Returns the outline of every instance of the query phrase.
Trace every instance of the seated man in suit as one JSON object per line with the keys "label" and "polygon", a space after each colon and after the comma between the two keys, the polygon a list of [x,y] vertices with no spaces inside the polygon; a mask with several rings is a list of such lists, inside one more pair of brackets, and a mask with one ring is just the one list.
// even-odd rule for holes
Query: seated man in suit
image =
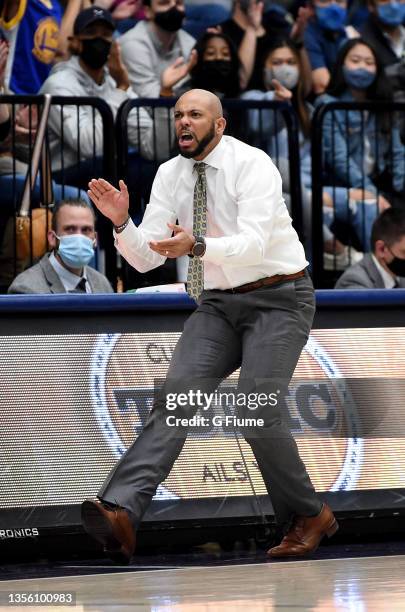
{"label": "seated man in suit", "polygon": [[405,288],[405,211],[395,208],[389,208],[382,212],[373,224],[371,239],[372,253],[367,253],[360,262],[351,266],[345,271],[336,284],[335,289],[378,289]]}
{"label": "seated man in suit", "polygon": [[112,288],[107,278],[102,274],[88,266],[94,255],[97,237],[95,229],[95,215],[93,209],[82,199],[66,199],[59,202],[54,209],[51,228],[48,233],[48,242],[52,251],[44,255],[40,261],[17,276],[8,289],[8,293],[15,294],[90,293],[113,293]]}

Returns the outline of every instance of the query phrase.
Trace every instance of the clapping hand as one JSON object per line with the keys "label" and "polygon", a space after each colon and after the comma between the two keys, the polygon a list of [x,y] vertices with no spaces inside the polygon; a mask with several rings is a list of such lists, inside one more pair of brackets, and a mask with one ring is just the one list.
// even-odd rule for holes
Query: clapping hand
{"label": "clapping hand", "polygon": [[140,0],[124,0],[118,4],[112,11],[112,15],[115,20],[122,20],[130,18],[139,10],[142,4]]}
{"label": "clapping hand", "polygon": [[193,50],[190,55],[189,59],[186,63],[183,57],[179,57],[176,61],[164,70],[161,75],[161,89],[164,91],[169,91],[182,79],[190,72],[197,62],[198,56],[197,51]]}
{"label": "clapping hand", "polygon": [[169,258],[176,258],[190,253],[192,247],[195,241],[194,237],[190,236],[181,226],[169,223],[168,226],[174,234],[174,236],[168,239],[157,241],[152,241],[148,244],[152,250],[160,255]]}
{"label": "clapping hand", "polygon": [[301,42],[309,20],[315,13],[313,6],[301,6],[298,11],[297,17],[291,30],[290,37],[293,40],[297,42]]}
{"label": "clapping hand", "polygon": [[121,51],[119,43],[115,40],[113,40],[107,66],[109,70],[110,74],[116,82],[117,88],[122,89],[126,91],[130,85],[129,77],[128,72],[122,60]]}
{"label": "clapping hand", "polygon": [[112,221],[115,226],[122,225],[128,218],[129,212],[129,195],[127,187],[123,180],[119,180],[119,190],[114,187],[107,181],[103,179],[93,179],[88,183],[89,189],[87,192],[92,201],[101,213]]}

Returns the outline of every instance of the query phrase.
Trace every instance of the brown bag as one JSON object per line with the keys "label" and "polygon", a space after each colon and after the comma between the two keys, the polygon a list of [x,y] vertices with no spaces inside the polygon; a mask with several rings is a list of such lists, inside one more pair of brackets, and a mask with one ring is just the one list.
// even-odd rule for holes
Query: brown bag
{"label": "brown bag", "polygon": [[[17,259],[21,262],[27,262],[41,258],[49,248],[47,236],[48,231],[51,227],[52,217],[51,211],[45,208],[37,208],[32,210],[31,216],[17,216],[15,223],[16,253]],[[12,218],[10,221],[13,222]]]}

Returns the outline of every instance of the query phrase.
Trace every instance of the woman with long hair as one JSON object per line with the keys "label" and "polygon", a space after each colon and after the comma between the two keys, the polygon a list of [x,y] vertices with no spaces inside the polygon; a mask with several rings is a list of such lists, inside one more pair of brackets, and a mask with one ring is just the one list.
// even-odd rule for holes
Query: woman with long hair
{"label": "woman with long hair", "polygon": [[235,98],[241,93],[241,68],[237,52],[231,40],[225,35],[221,33],[207,32],[198,40],[194,48],[197,52],[197,62],[190,72],[192,87],[204,89],[211,91],[221,98]]}
{"label": "woman with long hair", "polygon": [[[297,113],[299,132],[300,160],[305,244],[308,256],[311,250],[312,181],[311,168],[311,143],[310,139],[312,107],[306,99],[309,77],[303,65],[300,52],[290,39],[276,41],[264,57],[263,76],[266,91],[253,90],[243,93],[242,98],[247,99],[289,102]],[[251,110],[249,124],[255,144],[267,151],[279,169],[283,179],[284,192],[288,195],[290,189],[288,135],[286,127],[280,111],[266,110]],[[330,227],[331,223],[327,208],[331,206],[330,194],[325,190],[324,195],[325,221],[323,231],[323,245],[325,256],[325,266],[331,268],[335,265],[342,268],[361,259],[361,254],[337,240]]]}
{"label": "woman with long hair", "polygon": [[[380,210],[387,208],[390,204],[403,206],[404,196],[405,162],[405,153],[395,116],[383,109],[383,112],[351,110],[337,110],[326,114],[324,123],[323,136],[324,159],[327,169],[334,184],[365,190],[368,198],[376,199]],[[336,101],[349,102],[364,102],[369,101],[387,103],[393,100],[392,90],[377,55],[371,46],[359,37],[348,41],[339,52],[329,87],[324,95],[319,98],[317,104]]]}

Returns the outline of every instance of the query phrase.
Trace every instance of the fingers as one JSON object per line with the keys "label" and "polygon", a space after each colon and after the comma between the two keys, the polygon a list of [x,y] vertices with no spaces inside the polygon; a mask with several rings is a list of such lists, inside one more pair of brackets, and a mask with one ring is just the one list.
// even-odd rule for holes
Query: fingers
{"label": "fingers", "polygon": [[176,235],[181,232],[186,231],[180,226],[175,224],[169,223],[167,223],[167,225],[174,233]]}
{"label": "fingers", "polygon": [[113,190],[115,189],[109,182],[102,178],[99,178],[98,181],[99,187],[103,188],[103,191]]}
{"label": "fingers", "polygon": [[93,193],[90,189],[89,191],[88,189],[87,194],[92,202],[96,205],[94,206],[98,206],[98,199]]}
{"label": "fingers", "polygon": [[165,241],[152,241],[148,244],[152,251],[153,251],[164,257],[171,258],[172,258],[176,257],[169,245],[162,245],[162,242],[167,242]]}
{"label": "fingers", "polygon": [[119,187],[121,192],[125,192],[128,193],[128,189],[124,181],[122,180],[120,180],[119,183]]}

